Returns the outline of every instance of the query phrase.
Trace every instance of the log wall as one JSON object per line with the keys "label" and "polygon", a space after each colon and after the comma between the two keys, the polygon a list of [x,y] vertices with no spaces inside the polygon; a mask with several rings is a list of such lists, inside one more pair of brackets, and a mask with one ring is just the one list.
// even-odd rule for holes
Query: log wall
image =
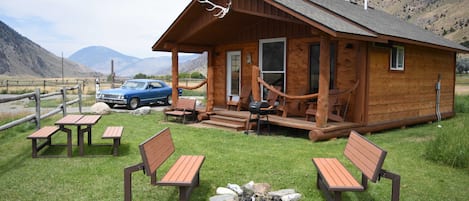
{"label": "log wall", "polygon": [[435,86],[438,79],[438,74],[441,74],[442,79],[441,84],[441,113],[452,113],[454,106],[454,86],[455,79],[454,75],[455,65],[454,61],[455,57],[453,53],[446,51],[410,45],[405,45],[405,64],[404,71],[389,71],[390,49],[388,48],[376,47],[370,44],[369,47],[369,85],[368,92],[369,96],[368,101],[368,124],[408,119],[429,116],[435,114],[436,96]]}
{"label": "log wall", "polygon": [[[241,51],[241,58],[242,62],[241,71],[241,87],[251,85],[251,76],[252,72],[251,69],[251,65],[258,65],[258,42],[249,43],[235,44],[219,46],[215,49],[215,67],[214,71],[215,83],[214,88],[215,86],[214,95],[215,95],[214,102],[214,106],[224,107],[227,100],[226,87],[226,55],[228,51]],[[252,62],[249,65],[247,62],[247,55],[250,54]]]}

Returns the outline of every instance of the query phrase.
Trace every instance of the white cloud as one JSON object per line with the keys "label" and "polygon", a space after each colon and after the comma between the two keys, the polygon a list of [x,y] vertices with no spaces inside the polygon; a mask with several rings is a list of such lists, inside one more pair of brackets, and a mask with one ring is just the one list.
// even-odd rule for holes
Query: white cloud
{"label": "white cloud", "polygon": [[132,56],[143,57],[157,56],[157,53],[151,51],[151,47],[190,2],[190,0],[165,1],[161,0],[95,0],[17,0],[13,1],[5,0],[0,0],[0,21],[3,17],[15,20],[13,24],[5,22],[19,32],[55,54],[59,55],[63,52],[64,56],[68,56],[82,48],[93,45],[102,45]]}

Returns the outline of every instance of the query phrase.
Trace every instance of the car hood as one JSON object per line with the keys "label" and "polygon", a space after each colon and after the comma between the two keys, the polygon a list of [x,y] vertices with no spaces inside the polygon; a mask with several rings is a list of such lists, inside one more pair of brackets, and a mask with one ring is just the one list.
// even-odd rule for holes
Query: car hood
{"label": "car hood", "polygon": [[100,90],[99,93],[104,94],[109,94],[122,95],[126,94],[137,91],[134,89],[132,90],[128,89],[116,88],[116,89]]}

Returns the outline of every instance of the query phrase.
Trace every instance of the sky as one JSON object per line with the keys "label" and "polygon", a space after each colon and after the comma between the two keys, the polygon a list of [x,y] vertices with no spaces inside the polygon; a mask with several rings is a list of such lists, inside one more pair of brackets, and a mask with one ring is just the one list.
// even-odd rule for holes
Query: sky
{"label": "sky", "polygon": [[130,56],[141,58],[154,57],[170,54],[151,51],[151,47],[192,0],[0,0],[0,20],[22,35],[28,38],[54,54],[60,56],[68,57],[80,49],[90,46],[104,46]]}

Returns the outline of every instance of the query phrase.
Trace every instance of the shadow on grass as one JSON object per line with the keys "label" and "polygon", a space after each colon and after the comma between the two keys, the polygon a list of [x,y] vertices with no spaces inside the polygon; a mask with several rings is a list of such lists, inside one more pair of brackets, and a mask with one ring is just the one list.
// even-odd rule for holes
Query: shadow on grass
{"label": "shadow on grass", "polygon": [[[60,158],[67,157],[67,144],[54,144],[50,146],[47,146],[42,150],[38,153],[38,157],[47,158]],[[85,145],[84,150],[84,156],[113,156],[112,144],[94,144],[90,145]],[[129,155],[130,146],[126,144],[120,144],[118,152],[118,156],[122,156]],[[79,148],[76,146],[72,146],[72,157],[79,156]]]}

